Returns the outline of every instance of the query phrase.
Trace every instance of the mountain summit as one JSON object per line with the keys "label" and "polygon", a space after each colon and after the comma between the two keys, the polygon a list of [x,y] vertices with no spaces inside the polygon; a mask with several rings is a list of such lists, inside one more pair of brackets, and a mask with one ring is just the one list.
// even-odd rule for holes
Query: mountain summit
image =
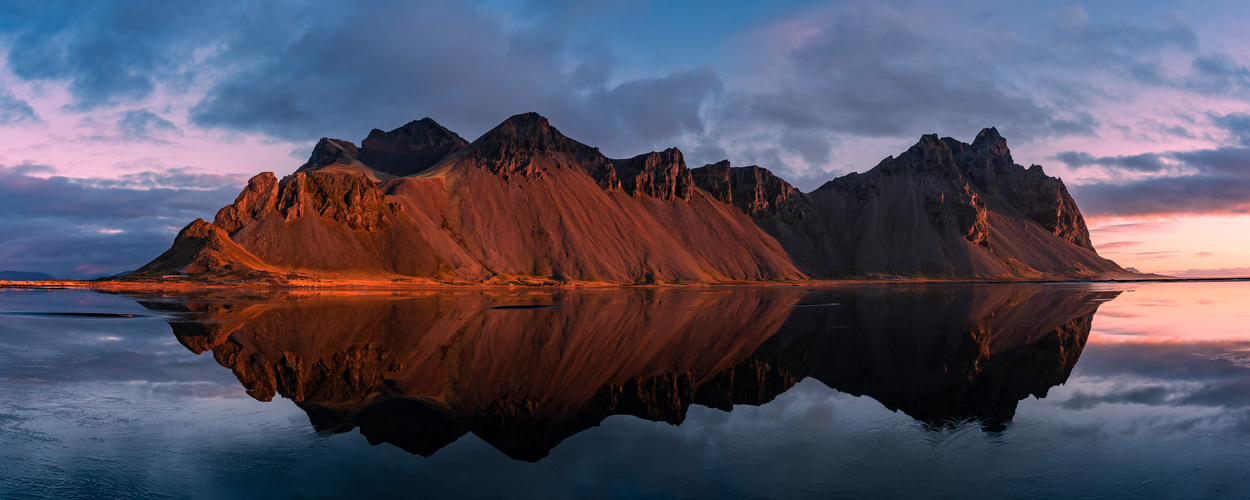
{"label": "mountain summit", "polygon": [[213,223],[197,221],[182,232],[173,249],[127,278],[144,280],[178,272],[212,278],[427,280],[442,282],[495,283],[556,281],[630,283],[746,281],[885,276],[948,278],[1090,278],[1123,274],[1124,270],[1094,252],[1084,221],[1062,181],[1014,163],[1004,140],[993,128],[983,130],[971,144],[929,134],[898,157],[888,157],[871,170],[834,179],[809,194],[801,192],[761,166],[733,167],[726,161],[690,170],[678,148],[614,160],[563,134],[539,114],[527,113],[511,117],[470,144],[428,117],[387,132],[374,128],[360,144],[324,137],[301,168],[280,180],[268,171],[254,177],[232,205],[222,208]]}

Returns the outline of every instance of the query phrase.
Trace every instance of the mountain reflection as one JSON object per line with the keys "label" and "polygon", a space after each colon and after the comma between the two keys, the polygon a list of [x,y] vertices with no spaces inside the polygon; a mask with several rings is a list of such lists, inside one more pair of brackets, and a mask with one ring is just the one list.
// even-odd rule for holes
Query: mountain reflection
{"label": "mountain reflection", "polygon": [[934,427],[975,418],[992,431],[1010,421],[1021,398],[1039,396],[1066,380],[1084,347],[1097,306],[1119,294],[1076,286],[978,285],[972,286],[863,287],[813,290],[783,287],[719,289],[637,289],[507,293],[494,291],[339,295],[298,294],[144,299],[142,306],[175,314],[170,324],[179,342],[197,354],[210,351],[219,364],[232,370],[251,396],[266,402],[278,394],[296,402],[319,431],[338,433],[358,429],[372,444],[389,443],[416,454],[429,455],[470,432],[515,459],[538,461],[561,441],[616,414],[680,424],[692,403],[729,411],[734,404],[764,405],[809,376],[838,391],[869,397]]}

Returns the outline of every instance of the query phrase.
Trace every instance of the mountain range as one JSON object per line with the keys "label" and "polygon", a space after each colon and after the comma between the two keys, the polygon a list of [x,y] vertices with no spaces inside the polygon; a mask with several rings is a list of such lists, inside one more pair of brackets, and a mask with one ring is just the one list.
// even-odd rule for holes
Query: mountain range
{"label": "mountain range", "polygon": [[304,278],[467,283],[571,282],[640,283],[761,281],[872,277],[1028,279],[1091,279],[1129,275],[1120,266],[1097,255],[1080,211],[1061,180],[1046,175],[1040,166],[1023,167],[1013,161],[1005,139],[993,127],[982,130],[971,144],[927,134],[901,155],[888,157],[870,170],[833,179],[807,194],[760,166],[734,167],[727,161],[690,169],[677,148],[616,160],[561,133],[540,115],[530,113],[513,116],[471,143],[427,117],[387,132],[374,128],[359,145],[339,139],[321,138],[306,163],[281,180],[268,171],[252,178],[233,204],[220,209],[212,223],[197,219],[181,231],[168,251],[124,279],[138,280],[189,277],[208,280],[285,281]]}

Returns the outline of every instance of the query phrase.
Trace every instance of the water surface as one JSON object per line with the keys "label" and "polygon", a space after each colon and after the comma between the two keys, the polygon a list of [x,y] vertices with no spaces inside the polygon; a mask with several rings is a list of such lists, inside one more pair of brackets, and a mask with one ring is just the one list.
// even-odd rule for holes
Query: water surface
{"label": "water surface", "polygon": [[128,296],[81,291],[0,291],[0,484],[0,497],[408,497],[598,497],[1061,496],[1246,496],[1250,491],[1246,446],[1250,441],[1250,285],[1231,283],[868,286],[828,288],[643,289],[543,292],[482,291],[332,294],[301,293]]}

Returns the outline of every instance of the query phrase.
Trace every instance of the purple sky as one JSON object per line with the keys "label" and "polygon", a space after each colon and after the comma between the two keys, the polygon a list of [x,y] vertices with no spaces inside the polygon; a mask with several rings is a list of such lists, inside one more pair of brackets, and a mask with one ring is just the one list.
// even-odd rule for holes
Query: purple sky
{"label": "purple sky", "polygon": [[285,176],[305,160],[315,140],[325,135],[359,142],[373,128],[389,129],[427,115],[471,140],[512,114],[537,110],[568,135],[618,158],[677,145],[693,167],[727,158],[737,165],[760,164],[807,191],[845,172],[868,170],[886,155],[897,155],[927,132],[970,141],[982,127],[995,126],[1007,137],[1017,164],[1040,164],[1065,180],[1088,218],[1100,252],[1122,264],[1151,272],[1248,272],[1250,267],[1250,45],[1243,33],[1250,11],[1239,2],[1102,2],[1059,4],[978,1],[588,2],[223,2],[177,5],[169,2],[123,1],[95,4],[0,1],[0,188],[0,270],[44,271],[61,277],[90,277],[135,269],[165,249],[178,229],[196,217],[209,218],[232,199],[249,176],[265,170]]}

